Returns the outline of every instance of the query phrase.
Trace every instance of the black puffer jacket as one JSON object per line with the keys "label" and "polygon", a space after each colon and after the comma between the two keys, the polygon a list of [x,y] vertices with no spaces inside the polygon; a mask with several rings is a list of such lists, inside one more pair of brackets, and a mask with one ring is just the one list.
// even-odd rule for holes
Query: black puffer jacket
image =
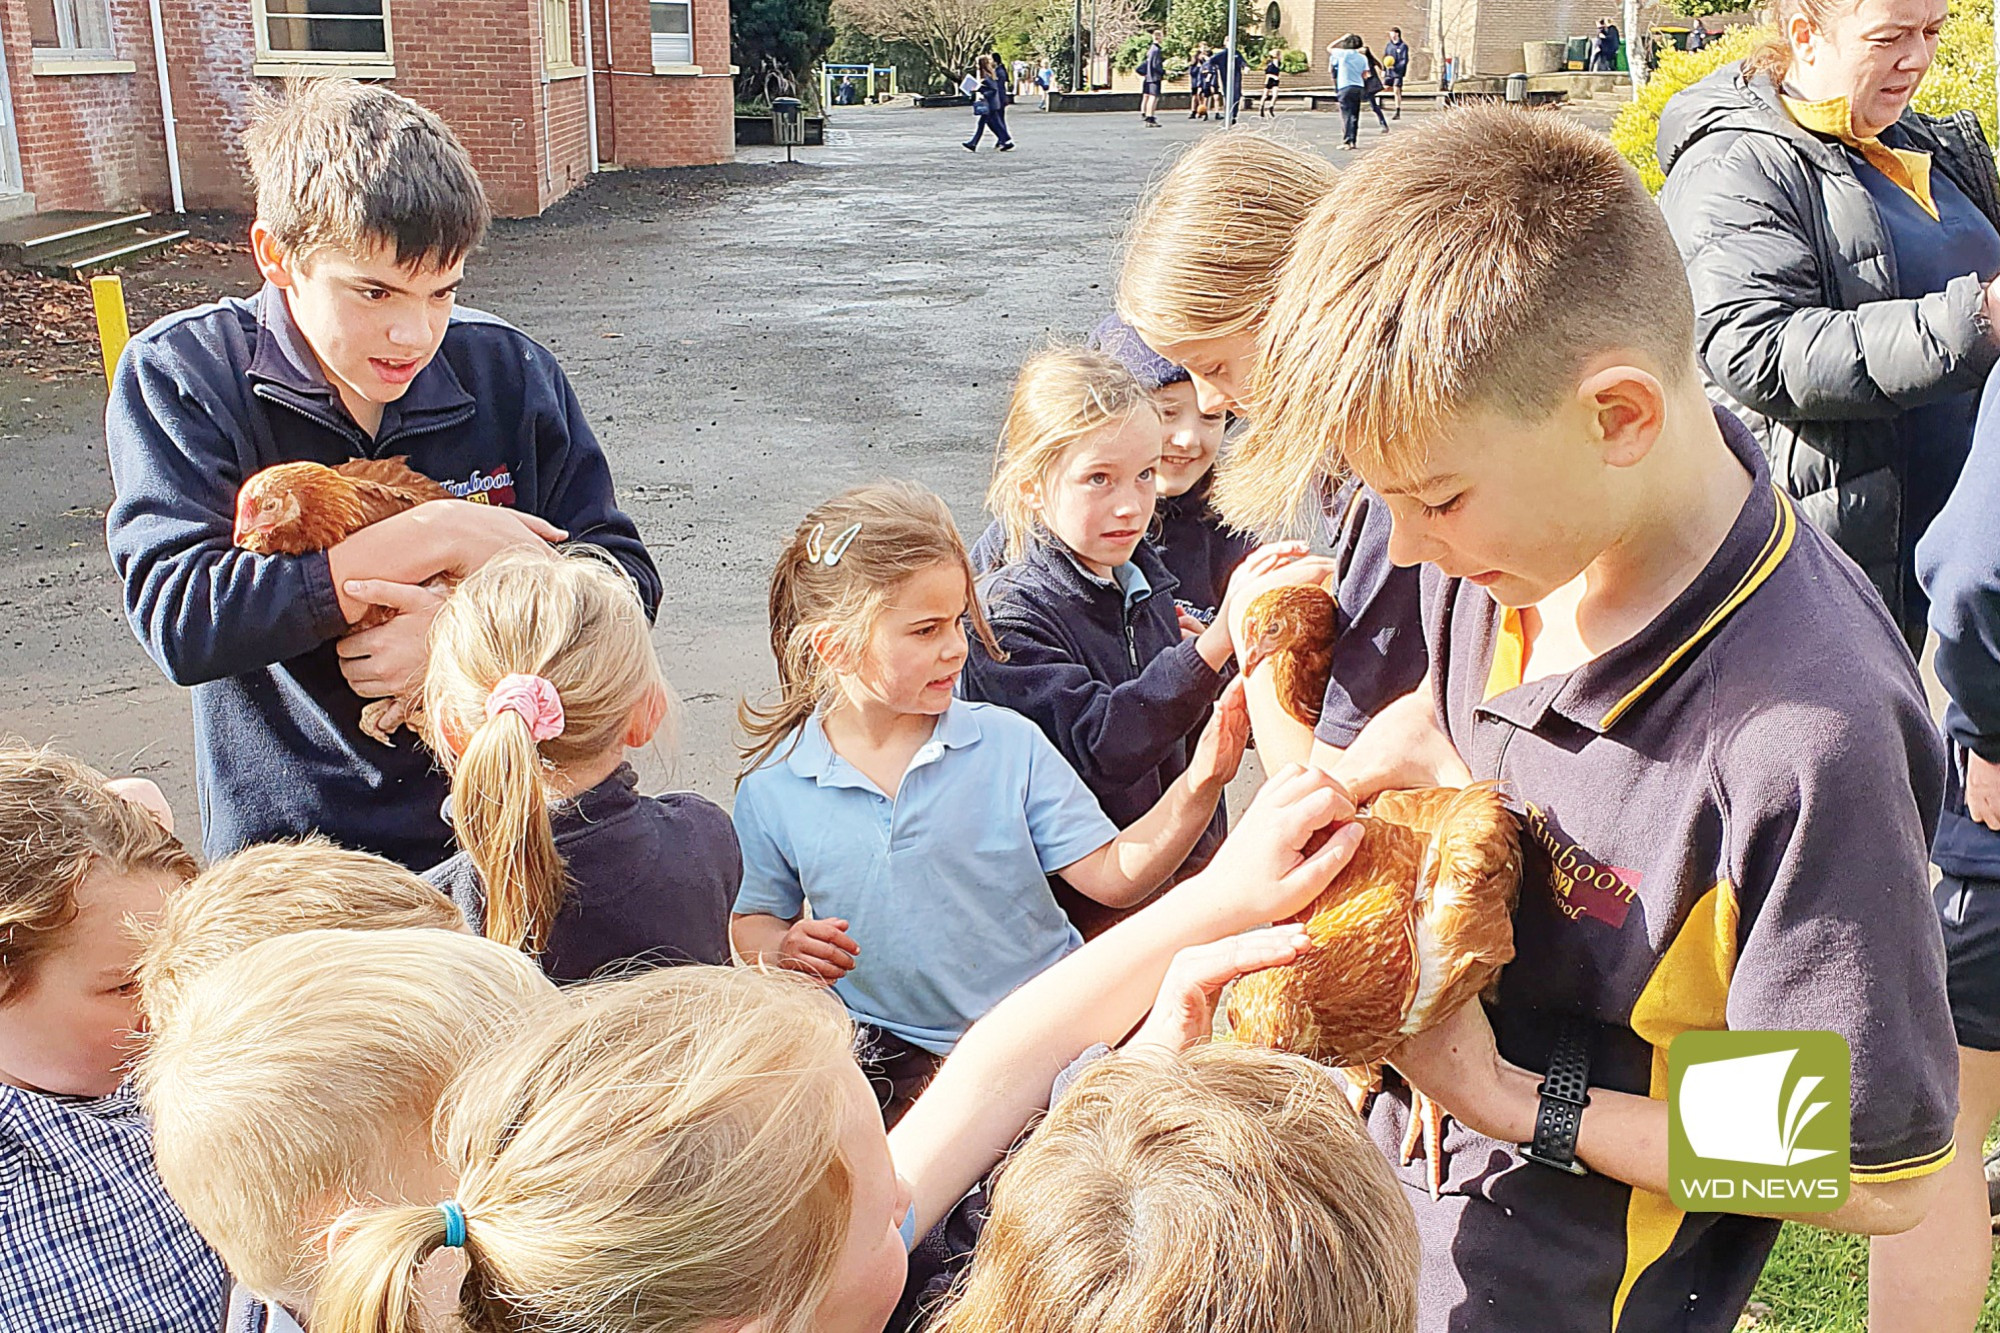
{"label": "black puffer jacket", "polygon": [[[1782,108],[1770,78],[1730,64],[1673,97],[1662,114],[1656,148],[1668,179],[1659,199],[1686,266],[1696,313],[1697,345],[1714,396],[1736,411],[1760,438],[1777,478],[1809,518],[1862,567],[1907,631],[1922,636],[1921,618],[1905,614],[1902,574],[1913,554],[1900,548],[1904,458],[1896,442],[1895,417],[1910,409],[1979,388],[2000,351],[1983,315],[1983,285],[1970,273],[1919,299],[1900,299],[1892,240],[1846,151],[1801,129]],[[1938,119],[1908,111],[1886,136],[1892,144],[1932,152],[1934,163],[2000,228],[2000,195],[1992,153],[1969,111]]]}

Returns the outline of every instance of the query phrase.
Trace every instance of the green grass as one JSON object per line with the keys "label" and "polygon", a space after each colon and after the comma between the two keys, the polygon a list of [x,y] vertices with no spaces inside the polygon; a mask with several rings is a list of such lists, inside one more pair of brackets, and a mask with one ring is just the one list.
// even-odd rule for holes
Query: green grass
{"label": "green grass", "polygon": [[[1793,1223],[1786,1223],[1738,1330],[1757,1333],[1858,1333],[1866,1328],[1868,1242],[1866,1237],[1833,1233]],[[1980,1333],[2000,1333],[2000,1282],[1991,1283],[1977,1328]]]}

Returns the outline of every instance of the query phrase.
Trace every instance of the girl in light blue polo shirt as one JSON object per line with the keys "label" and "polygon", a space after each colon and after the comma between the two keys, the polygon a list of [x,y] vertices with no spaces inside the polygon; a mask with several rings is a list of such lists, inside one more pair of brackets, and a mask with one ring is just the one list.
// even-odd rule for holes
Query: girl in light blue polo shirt
{"label": "girl in light blue polo shirt", "polygon": [[1141,901],[1178,867],[1205,828],[1243,753],[1248,721],[1238,688],[1223,698],[1188,769],[1147,814],[1121,833],[1037,726],[1005,708],[953,699],[953,689],[968,655],[967,618],[988,654],[998,651],[975,596],[972,570],[951,514],[937,496],[914,484],[889,482],[852,490],[807,514],[780,558],[771,585],[772,638],[781,689],[770,707],[742,706],[748,743],[734,813],[745,866],[730,929],[737,954],[804,972],[833,987],[862,1028],[865,1063],[889,1117],[899,1116],[964,1031],[1010,991],[1078,946],[1081,940],[1047,886],[1052,872],[1095,900],[1117,907]]}

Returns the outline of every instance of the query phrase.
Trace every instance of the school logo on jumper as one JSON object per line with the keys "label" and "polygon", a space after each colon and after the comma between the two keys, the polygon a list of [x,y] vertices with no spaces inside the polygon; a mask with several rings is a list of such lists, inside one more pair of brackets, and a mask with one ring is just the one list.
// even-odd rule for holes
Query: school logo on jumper
{"label": "school logo on jumper", "polygon": [[509,469],[501,469],[490,473],[475,471],[464,481],[444,480],[440,484],[455,497],[477,503],[511,506],[515,499],[514,480]]}
{"label": "school logo on jumper", "polygon": [[1616,928],[1623,927],[1642,877],[1636,870],[1602,864],[1565,836],[1559,826],[1533,803],[1526,806],[1528,830],[1547,855],[1550,869],[1550,883],[1558,909],[1572,921],[1590,918]]}
{"label": "school logo on jumper", "polygon": [[1669,1048],[1669,1164],[1671,1201],[1684,1211],[1798,1213],[1831,1211],[1845,1202],[1849,1186],[1850,1050],[1843,1036],[1834,1032],[1694,1031],[1680,1034]]}

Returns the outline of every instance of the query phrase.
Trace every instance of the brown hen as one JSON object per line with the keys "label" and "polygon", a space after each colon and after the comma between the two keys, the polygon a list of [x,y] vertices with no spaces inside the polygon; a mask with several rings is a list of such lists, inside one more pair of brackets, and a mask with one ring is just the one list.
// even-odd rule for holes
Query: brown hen
{"label": "brown hen", "polygon": [[[1381,792],[1359,818],[1364,837],[1349,865],[1297,919],[1304,924],[1316,947],[1297,963],[1244,977],[1232,988],[1227,1015],[1237,1039],[1340,1065],[1360,1113],[1380,1085],[1382,1057],[1479,995],[1513,956],[1512,923],[1521,874],[1517,823],[1491,782],[1464,787]],[[1268,661],[1280,706],[1308,727],[1317,720],[1330,672],[1330,650],[1336,631],[1333,599],[1321,588],[1308,585],[1271,590],[1254,601],[1244,620],[1245,674]],[[1434,1197],[1443,1184],[1442,1111],[1417,1092],[1403,1160],[1410,1161],[1421,1133]]]}
{"label": "brown hen", "polygon": [[[354,459],[332,467],[313,462],[287,462],[264,469],[246,479],[237,497],[233,539],[238,547],[256,554],[299,555],[328,549],[357,531],[428,501],[453,498],[441,484],[411,469],[403,456],[377,459]],[[412,723],[419,703],[415,695],[407,692],[367,703],[359,721],[363,732],[389,746],[393,731]],[[384,623],[395,614],[387,608],[372,608],[349,632],[357,632]],[[448,587],[448,581],[437,577],[426,586]]]}

